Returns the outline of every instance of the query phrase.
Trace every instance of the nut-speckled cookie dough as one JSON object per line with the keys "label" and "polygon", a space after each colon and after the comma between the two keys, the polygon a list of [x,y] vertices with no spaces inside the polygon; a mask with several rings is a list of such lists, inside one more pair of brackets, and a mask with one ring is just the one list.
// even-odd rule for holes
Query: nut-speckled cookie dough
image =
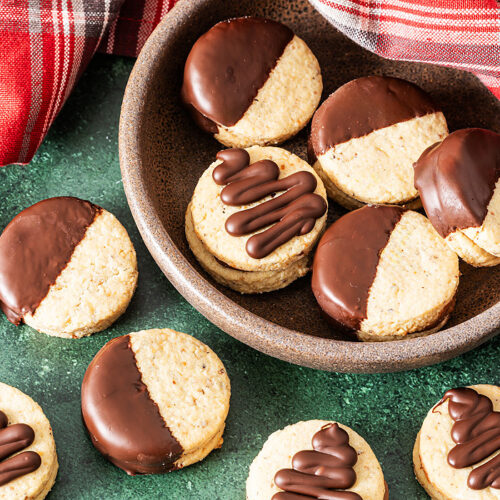
{"label": "nut-speckled cookie dough", "polygon": [[192,48],[185,65],[182,97],[198,124],[223,144],[230,147],[247,147],[253,145],[267,145],[281,143],[301,130],[310,119],[319,103],[322,91],[322,80],[318,61],[307,45],[288,28],[280,23],[267,19],[244,17],[220,22],[199,38]]}
{"label": "nut-speckled cookie dough", "polygon": [[[388,491],[380,464],[367,442],[353,430],[341,424],[320,420],[312,420],[293,424],[271,434],[250,467],[246,488],[247,500],[292,500],[296,498],[320,498],[354,500],[385,500],[389,498]],[[336,491],[341,496],[335,496]],[[307,495],[297,497],[293,495]]]}
{"label": "nut-speckled cookie dough", "polygon": [[[322,182],[312,168],[298,157],[280,148],[254,146],[245,150],[236,149],[219,152],[217,160],[202,175],[196,187],[186,214],[186,236],[192,251],[203,267],[219,282],[243,293],[254,293],[275,290],[285,286],[308,271],[310,262],[309,255],[324,229],[326,221],[326,194]],[[223,181],[213,179],[220,173],[219,168],[240,169]],[[241,220],[248,214],[254,214],[255,210],[261,211],[249,220]]]}
{"label": "nut-speckled cookie dough", "polygon": [[448,132],[446,121],[443,114],[433,103],[429,96],[414,84],[395,78],[371,76],[357,79],[347,83],[334,92],[317,110],[312,121],[309,145],[309,160],[323,180],[329,196],[348,209],[358,208],[365,204],[400,204],[412,209],[419,206],[418,194],[413,181],[413,164],[427,147],[444,138]]}
{"label": "nut-speckled cookie dough", "polygon": [[500,264],[500,134],[488,130],[475,128],[459,130],[451,134],[441,142],[429,147],[422,155],[415,166],[415,184],[419,191],[426,213],[436,229],[456,253],[465,261],[474,266],[491,266]]}
{"label": "nut-speckled cookie dough", "polygon": [[47,496],[54,484],[58,469],[58,463],[55,444],[50,424],[39,405],[28,396],[17,389],[0,382],[0,499],[5,500],[17,500],[21,499],[42,500]]}
{"label": "nut-speckled cookie dough", "polygon": [[427,218],[420,214],[397,206],[365,206],[340,218],[328,229],[320,241],[314,258],[312,282],[312,288],[319,305],[330,319],[337,324],[356,332],[357,337],[365,341],[380,341],[401,339],[410,335],[419,336],[431,333],[443,326],[453,309],[459,278],[458,259],[436,232]]}
{"label": "nut-speckled cookie dough", "polygon": [[132,333],[112,340],[100,350],[87,369],[82,386],[82,415],[94,446],[113,463],[130,474],[143,474],[162,473],[185,467],[203,459],[213,450],[221,446],[226,417],[229,409],[230,383],[223,364],[211,349],[190,335],[167,329],[157,329]]}
{"label": "nut-speckled cookie dough", "polygon": [[413,452],[413,458],[416,476],[419,481],[433,500],[500,500],[500,387],[491,385],[476,385],[469,388],[453,389],[445,393],[443,399],[427,414],[416,440]]}
{"label": "nut-speckled cookie dough", "polygon": [[60,197],[44,200],[24,210],[13,219],[0,236],[0,305],[7,316],[15,325],[24,322],[39,331],[50,335],[68,338],[78,338],[103,330],[113,323],[126,309],[136,288],[138,274],[135,250],[125,229],[112,214],[90,202],[70,197]]}

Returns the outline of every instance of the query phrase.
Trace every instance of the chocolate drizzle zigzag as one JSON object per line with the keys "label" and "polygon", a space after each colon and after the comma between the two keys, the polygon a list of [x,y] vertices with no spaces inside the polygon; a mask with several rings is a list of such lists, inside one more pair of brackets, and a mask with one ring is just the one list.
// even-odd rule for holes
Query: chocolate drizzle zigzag
{"label": "chocolate drizzle zigzag", "polygon": [[[447,391],[440,402],[436,406],[433,411],[448,399],[448,412],[454,422],[451,432],[451,436],[456,445],[448,454],[448,463],[453,467],[459,469],[472,466],[481,462],[500,450],[500,412],[494,412],[491,400],[487,397],[479,394],[471,388],[460,388]],[[490,487],[500,490],[500,454],[498,454],[470,472],[467,483],[472,490],[480,490]]]}
{"label": "chocolate drizzle zigzag", "polygon": [[228,149],[218,153],[216,158],[223,161],[213,171],[212,176],[216,184],[225,186],[221,193],[221,200],[225,205],[238,206],[253,203],[281,191],[286,192],[249,209],[235,213],[228,218],[225,225],[227,231],[230,235],[239,236],[247,235],[271,225],[271,227],[250,237],[246,245],[247,254],[256,259],[264,258],[276,249],[296,236],[307,234],[313,229],[317,219],[323,215],[327,208],[325,200],[314,192],[318,183],[314,175],[306,171],[300,171],[279,180],[280,169],[277,164],[270,160],[262,160],[251,164],[248,152],[243,149]]}
{"label": "chocolate drizzle zigzag", "polygon": [[349,444],[349,434],[335,423],[325,426],[313,436],[312,441],[313,450],[304,450],[296,453],[292,459],[292,469],[283,469],[277,472],[274,479],[276,485],[284,491],[274,494],[271,500],[309,500],[313,499],[332,500],[362,500],[361,496],[351,491],[341,491],[352,487],[356,481],[356,474],[353,468],[357,461],[357,453]]}
{"label": "chocolate drizzle zigzag", "polygon": [[33,443],[35,436],[33,429],[29,426],[21,423],[15,424],[9,426],[7,416],[0,410],[0,487],[11,481],[34,471],[40,467],[41,463],[41,459],[37,452],[29,451],[18,453],[28,447]]}

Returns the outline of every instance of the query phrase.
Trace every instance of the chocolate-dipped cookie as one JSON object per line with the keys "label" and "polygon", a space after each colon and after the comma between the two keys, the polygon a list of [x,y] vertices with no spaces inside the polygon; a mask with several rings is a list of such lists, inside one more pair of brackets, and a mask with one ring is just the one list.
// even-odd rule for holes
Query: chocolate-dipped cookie
{"label": "chocolate-dipped cookie", "polygon": [[182,92],[182,98],[199,126],[225,145],[232,147],[247,147],[253,145],[277,144],[294,135],[306,125],[319,103],[322,91],[322,80],[318,61],[306,44],[287,27],[273,20],[249,17],[241,17],[220,22],[199,38],[192,48],[185,64]]}
{"label": "chocolate-dipped cookie", "polygon": [[253,146],[247,149],[230,149],[219,152],[216,161],[201,175],[186,213],[186,236],[191,249],[200,263],[217,281],[242,293],[254,293],[270,291],[284,287],[307,272],[310,266],[310,253],[325,228],[327,206],[325,190],[319,177],[305,161],[281,148]]}
{"label": "chocolate-dipped cookie", "polygon": [[137,281],[137,266],[135,250],[125,229],[113,215],[90,202],[71,197],[57,197],[44,200],[22,211],[6,227],[0,237],[0,305],[9,320],[15,324],[23,322],[44,333],[65,338],[78,338],[107,328],[125,311],[134,293]]}
{"label": "chocolate-dipped cookie", "polygon": [[322,178],[329,196],[348,209],[358,208],[365,204],[399,204],[411,208],[419,206],[418,193],[414,186],[412,165],[426,148],[447,135],[447,125],[443,114],[424,91],[412,83],[396,78],[371,76],[357,79],[347,83],[335,91],[317,110],[312,121],[309,145],[309,160]]}
{"label": "chocolate-dipped cookie", "polygon": [[459,279],[458,257],[447,246],[424,215],[396,206],[384,205],[380,206],[366,206],[345,215],[332,224],[320,240],[314,257],[312,281],[312,290],[321,309],[332,322],[354,331],[360,340],[371,341],[392,340],[431,333],[442,327],[447,320],[453,307]]}
{"label": "chocolate-dipped cookie", "polygon": [[429,411],[418,434],[413,452],[413,458],[416,476],[419,481],[433,500],[498,500],[500,496],[500,387],[491,385],[477,385],[466,388],[459,388],[448,390],[440,401]]}
{"label": "chocolate-dipped cookie", "polygon": [[313,420],[296,423],[271,434],[250,467],[246,490],[247,500],[297,500],[301,499],[358,500],[387,500],[389,496],[382,470],[375,455],[366,441],[349,427],[337,423],[319,420]]}
{"label": "chocolate-dipped cookie", "polygon": [[473,266],[491,266],[500,264],[500,134],[484,129],[473,128],[455,131],[442,141],[428,148],[415,164],[415,185],[418,190],[428,217],[438,232],[461,258]]}
{"label": "chocolate-dipped cookie", "polygon": [[203,459],[214,449],[222,446],[222,436],[229,407],[230,383],[223,364],[214,352],[204,344],[189,335],[166,329],[133,333],[111,340],[98,353],[88,367],[83,380],[81,399],[83,420],[94,446],[114,464],[132,475],[162,473],[185,467]]}
{"label": "chocolate-dipped cookie", "polygon": [[58,463],[55,444],[50,424],[39,405],[28,396],[17,389],[0,382],[0,499],[5,500],[14,500],[25,499],[42,500],[48,495],[54,484],[58,469]]}

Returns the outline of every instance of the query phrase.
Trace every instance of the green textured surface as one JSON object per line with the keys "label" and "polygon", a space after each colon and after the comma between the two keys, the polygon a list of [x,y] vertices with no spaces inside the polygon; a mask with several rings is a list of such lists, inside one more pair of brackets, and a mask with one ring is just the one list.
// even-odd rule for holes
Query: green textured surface
{"label": "green textured surface", "polygon": [[[459,358],[433,367],[397,374],[363,375],[330,374],[290,365],[256,352],[225,334],[206,320],[183,299],[161,273],[142,243],[128,208],[121,181],[117,149],[117,133],[121,98],[134,60],[97,55],[79,83],[31,165],[27,167],[11,166],[0,170],[0,228],[22,209],[49,196],[71,195],[91,200],[115,214],[129,231],[138,254],[140,276],[138,290],[126,314],[108,331],[77,341],[52,338],[24,326],[15,328],[2,316],[0,320],[0,381],[16,386],[34,398],[43,408],[53,426],[60,464],[59,475],[49,499],[243,499],[248,467],[270,433],[296,421],[319,418],[337,420],[353,428],[369,442],[381,462],[389,486],[391,499],[419,499],[428,498],[413,477],[411,455],[414,440],[425,413],[447,388],[478,383],[500,384],[500,337]],[[87,365],[102,345],[115,336],[153,327],[168,327],[192,334],[215,350],[226,365],[232,384],[232,398],[224,445],[201,463],[167,475],[129,477],[100,456],[86,436],[80,417],[80,384]]]}

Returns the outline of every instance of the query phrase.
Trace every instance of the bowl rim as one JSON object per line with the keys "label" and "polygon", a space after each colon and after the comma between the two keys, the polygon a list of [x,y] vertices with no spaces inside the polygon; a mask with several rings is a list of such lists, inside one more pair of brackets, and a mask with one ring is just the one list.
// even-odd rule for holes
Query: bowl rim
{"label": "bowl rim", "polygon": [[[295,364],[330,371],[357,373],[390,372],[406,370],[434,364],[449,359],[474,348],[500,332],[500,302],[466,321],[428,336],[387,342],[354,342],[314,336],[278,325],[257,315],[237,304],[221,292],[195,269],[175,244],[162,223],[144,181],[140,152],[140,118],[145,109],[145,100],[147,93],[147,80],[158,70],[161,50],[190,17],[206,0],[191,0],[187,2],[178,2],[154,30],[140,53],[129,78],[122,103],[119,127],[119,155],[123,184],[129,206],[138,229],[149,251],[164,274],[185,299],[211,322],[233,337],[264,353]],[[139,126],[129,126],[130,122]]]}

